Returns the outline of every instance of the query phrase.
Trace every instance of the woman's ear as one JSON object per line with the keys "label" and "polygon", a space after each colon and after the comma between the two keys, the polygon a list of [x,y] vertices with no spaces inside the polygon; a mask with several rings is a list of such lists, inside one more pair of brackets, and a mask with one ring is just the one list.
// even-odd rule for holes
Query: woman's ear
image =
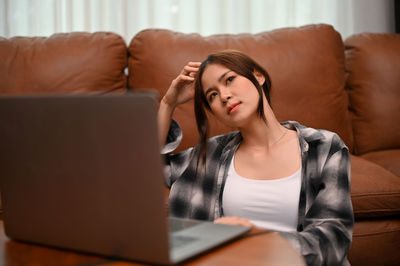
{"label": "woman's ear", "polygon": [[253,73],[254,76],[257,80],[260,86],[262,86],[264,84],[265,80],[265,79],[264,75],[259,72],[256,70],[254,70]]}

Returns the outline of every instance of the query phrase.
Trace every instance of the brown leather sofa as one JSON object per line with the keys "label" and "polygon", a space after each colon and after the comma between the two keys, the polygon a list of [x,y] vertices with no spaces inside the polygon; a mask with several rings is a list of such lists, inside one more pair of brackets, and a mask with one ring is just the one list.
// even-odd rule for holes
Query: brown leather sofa
{"label": "brown leather sofa", "polygon": [[[310,25],[305,27],[280,29],[258,34],[218,35],[203,37],[197,34],[185,34],[164,30],[149,29],[135,35],[127,47],[121,36],[111,33],[79,33],[57,34],[47,38],[14,37],[10,39],[0,38],[0,95],[43,93],[108,93],[139,89],[157,89],[162,96],[171,81],[188,61],[202,61],[209,53],[227,48],[240,50],[248,54],[265,67],[271,76],[273,85],[271,94],[272,106],[279,120],[296,120],[308,126],[336,131],[348,146],[352,154],[351,159],[352,199],[355,217],[353,241],[349,256],[350,262],[354,265],[400,265],[400,62],[400,35],[367,33],[350,37],[343,42],[340,35],[329,25]],[[192,101],[176,109],[175,118],[181,125],[185,135],[179,150],[195,145],[197,138]],[[224,127],[212,120],[212,135],[232,130]]]}

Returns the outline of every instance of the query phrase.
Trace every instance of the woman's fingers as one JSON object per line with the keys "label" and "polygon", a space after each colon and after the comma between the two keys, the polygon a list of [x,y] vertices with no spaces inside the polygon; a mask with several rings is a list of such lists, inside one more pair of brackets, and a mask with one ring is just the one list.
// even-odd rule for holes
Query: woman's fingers
{"label": "woman's fingers", "polygon": [[188,62],[186,66],[185,65],[182,71],[183,72],[196,72],[198,71],[201,64],[200,62]]}
{"label": "woman's fingers", "polygon": [[214,223],[221,224],[237,225],[254,227],[254,225],[250,222],[247,219],[234,216],[228,216],[226,217],[222,217],[215,220]]}
{"label": "woman's fingers", "polygon": [[179,76],[178,77],[179,80],[184,81],[194,81],[195,79],[195,77],[199,69],[199,67],[201,63],[199,62],[188,62],[188,63],[182,70]]}
{"label": "woman's fingers", "polygon": [[193,67],[186,65],[188,66],[186,66],[182,69],[181,74],[186,75],[188,75],[194,77],[197,73],[199,69],[200,68],[194,67]]}
{"label": "woman's fingers", "polygon": [[171,83],[169,88],[164,96],[164,101],[171,105],[175,105],[184,103],[188,101],[194,97],[194,82],[198,71],[201,64],[200,62],[188,62],[183,68],[180,73]]}
{"label": "woman's fingers", "polygon": [[180,80],[187,81],[194,81],[195,79],[193,76],[189,75],[187,75],[181,74],[179,77]]}
{"label": "woman's fingers", "polygon": [[196,67],[196,68],[200,67],[201,63],[202,62],[188,62],[187,65],[192,67]]}
{"label": "woman's fingers", "polygon": [[187,72],[185,73],[192,72],[196,72],[200,69],[197,67],[195,67],[186,65],[183,69],[182,72]]}

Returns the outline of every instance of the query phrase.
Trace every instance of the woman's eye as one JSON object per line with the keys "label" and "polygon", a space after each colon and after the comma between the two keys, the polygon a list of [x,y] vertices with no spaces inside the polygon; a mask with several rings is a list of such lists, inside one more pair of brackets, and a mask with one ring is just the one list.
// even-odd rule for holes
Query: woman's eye
{"label": "woman's eye", "polygon": [[217,93],[215,92],[213,92],[209,94],[209,101],[212,101],[217,95]]}
{"label": "woman's eye", "polygon": [[231,76],[226,79],[226,83],[228,84],[233,81],[235,77],[233,76]]}

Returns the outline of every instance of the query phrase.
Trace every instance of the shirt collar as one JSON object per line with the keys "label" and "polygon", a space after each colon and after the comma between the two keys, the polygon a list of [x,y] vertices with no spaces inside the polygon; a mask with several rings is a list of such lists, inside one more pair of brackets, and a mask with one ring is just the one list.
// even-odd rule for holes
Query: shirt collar
{"label": "shirt collar", "polygon": [[280,123],[284,126],[289,129],[294,129],[297,131],[302,150],[307,152],[310,143],[317,141],[318,141],[324,138],[323,134],[319,131],[313,128],[306,127],[295,121],[288,121]]}
{"label": "shirt collar", "polygon": [[[287,121],[285,122],[281,122],[281,125],[289,129],[296,130],[298,134],[302,152],[303,151],[308,151],[309,144],[313,142],[318,141],[324,138],[323,134],[319,131],[313,128],[310,128],[302,125],[296,121]],[[223,149],[223,153],[231,151],[235,151],[242,140],[242,137],[239,131],[231,132],[233,135],[231,139]]]}

